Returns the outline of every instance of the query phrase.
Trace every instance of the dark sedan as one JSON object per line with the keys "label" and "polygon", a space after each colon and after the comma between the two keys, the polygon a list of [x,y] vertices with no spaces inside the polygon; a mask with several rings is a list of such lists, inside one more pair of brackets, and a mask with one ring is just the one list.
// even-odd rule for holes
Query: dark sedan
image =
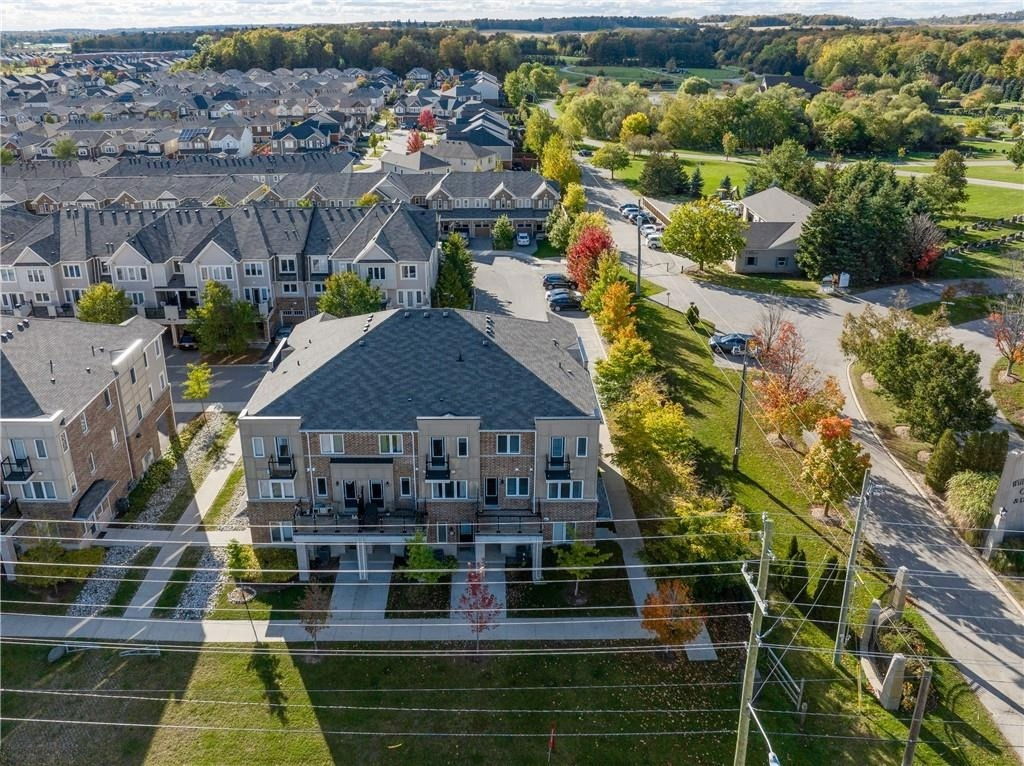
{"label": "dark sedan", "polygon": [[543,276],[542,283],[545,291],[560,288],[564,288],[575,289],[577,286],[575,282],[563,274],[557,273],[550,273]]}
{"label": "dark sedan", "polygon": [[732,333],[726,334],[716,333],[709,340],[709,346],[714,352],[726,353],[734,355],[740,355],[752,351],[751,347],[752,335],[741,333]]}
{"label": "dark sedan", "polygon": [[578,293],[563,293],[554,295],[549,301],[549,306],[550,310],[556,313],[569,310],[575,310],[577,311],[582,309],[581,295]]}

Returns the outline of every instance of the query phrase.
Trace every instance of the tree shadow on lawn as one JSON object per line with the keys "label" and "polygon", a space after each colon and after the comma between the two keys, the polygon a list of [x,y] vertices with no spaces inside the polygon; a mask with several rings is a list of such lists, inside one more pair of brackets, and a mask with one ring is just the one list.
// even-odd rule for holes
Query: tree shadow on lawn
{"label": "tree shadow on lawn", "polygon": [[[648,301],[640,301],[637,305],[637,316],[641,336],[652,344],[654,355],[661,365],[672,397],[685,404],[691,416],[701,416],[695,409],[696,403],[708,403],[718,401],[721,394],[722,384],[710,362],[707,350],[700,347],[711,334],[711,328],[704,322],[697,332],[690,330],[683,315]],[[703,355],[695,365],[693,357]]]}
{"label": "tree shadow on lawn", "polygon": [[269,652],[264,645],[258,647],[252,652],[246,670],[254,671],[260,680],[264,688],[264,697],[267,702],[269,711],[274,715],[284,724],[288,724],[287,706],[288,696],[281,687],[282,674],[280,656],[275,652]]}

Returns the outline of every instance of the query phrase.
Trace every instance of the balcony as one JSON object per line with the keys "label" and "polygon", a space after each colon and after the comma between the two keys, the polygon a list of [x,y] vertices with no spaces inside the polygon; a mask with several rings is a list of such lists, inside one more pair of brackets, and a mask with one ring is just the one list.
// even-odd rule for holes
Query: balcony
{"label": "balcony", "polygon": [[476,535],[539,535],[543,533],[543,526],[539,514],[522,511],[478,511],[474,530]]}
{"label": "balcony", "polygon": [[425,477],[426,481],[447,480],[450,478],[450,463],[448,454],[446,453],[442,456],[429,455],[425,459],[426,470]]}
{"label": "balcony", "polygon": [[293,479],[296,474],[295,460],[291,457],[280,457],[268,459],[268,468],[269,478],[276,479]]}
{"label": "balcony", "polygon": [[568,455],[556,456],[551,456],[550,454],[546,456],[546,480],[565,480],[571,478],[571,473],[570,460]]}
{"label": "balcony", "polygon": [[7,457],[0,462],[0,468],[2,468],[2,475],[4,482],[19,483],[28,482],[34,472],[30,457],[19,458]]}
{"label": "balcony", "polygon": [[406,538],[426,529],[426,514],[420,511],[399,509],[388,511],[379,508],[372,504],[366,506],[361,512],[348,507],[341,503],[323,503],[314,507],[313,511],[300,511],[295,513],[293,523],[294,533],[298,535],[353,535],[358,534],[393,535]]}

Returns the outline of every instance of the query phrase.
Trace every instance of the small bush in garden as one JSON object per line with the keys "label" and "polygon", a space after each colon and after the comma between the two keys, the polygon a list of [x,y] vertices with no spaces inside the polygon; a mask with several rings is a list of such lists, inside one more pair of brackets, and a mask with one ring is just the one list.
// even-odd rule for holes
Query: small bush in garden
{"label": "small bush in garden", "polygon": [[297,557],[294,549],[278,548],[270,547],[266,548],[260,547],[255,552],[259,567],[258,583],[281,583],[290,581],[297,576]]}
{"label": "small bush in garden", "polygon": [[1010,574],[1015,575],[1024,574],[1024,537],[1005,538],[998,547],[1002,550],[994,551],[989,560],[989,565],[993,570],[1002,574]]}
{"label": "small bush in garden", "polygon": [[992,505],[998,488],[999,478],[997,474],[963,471],[953,475],[948,481],[946,491],[947,511],[965,539],[972,545],[980,545],[984,539],[984,530],[989,527],[992,519]]}

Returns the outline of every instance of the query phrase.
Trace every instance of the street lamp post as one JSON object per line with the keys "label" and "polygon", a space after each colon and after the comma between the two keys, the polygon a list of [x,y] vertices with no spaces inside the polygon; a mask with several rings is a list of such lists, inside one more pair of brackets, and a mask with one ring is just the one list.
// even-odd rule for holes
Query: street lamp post
{"label": "street lamp post", "polygon": [[[641,294],[641,266],[642,262],[641,255],[641,219],[638,214],[636,222],[637,242],[637,254],[636,275],[635,294],[638,298]],[[643,202],[642,198],[638,198],[638,206],[641,212],[643,211]]]}

